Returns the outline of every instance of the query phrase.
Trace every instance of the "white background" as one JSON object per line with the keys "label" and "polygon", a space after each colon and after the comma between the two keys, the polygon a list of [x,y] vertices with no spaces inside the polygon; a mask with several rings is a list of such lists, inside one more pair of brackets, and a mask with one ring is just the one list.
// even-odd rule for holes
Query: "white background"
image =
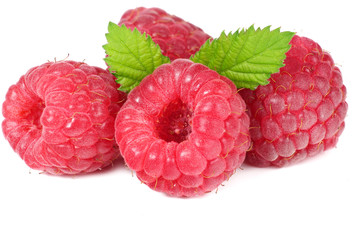
{"label": "white background", "polygon": [[292,31],[315,40],[326,50],[330,51],[335,61],[341,68],[348,95],[349,110],[346,120],[346,128],[336,148],[299,164],[280,169],[260,169],[246,165],[217,191],[199,198],[185,199],[172,198],[151,190],[140,182],[123,164],[117,163],[113,168],[85,176],[69,177],[49,176],[30,169],[12,150],[4,138],[0,137],[1,156],[0,165],[0,239],[200,239],[360,239],[360,200],[359,113],[359,45],[358,26],[360,19],[355,1],[249,1],[134,1],[66,1],[12,1],[0,2],[0,98],[2,103],[9,86],[13,84],[30,68],[55,59],[60,60],[70,54],[70,59],[104,67],[102,45],[106,43],[105,35],[109,21],[118,22],[121,16],[127,9],[139,6],[156,6],[195,24],[214,37],[218,36],[222,30],[233,31],[240,27],[249,27],[252,23],[257,27],[273,26]]}

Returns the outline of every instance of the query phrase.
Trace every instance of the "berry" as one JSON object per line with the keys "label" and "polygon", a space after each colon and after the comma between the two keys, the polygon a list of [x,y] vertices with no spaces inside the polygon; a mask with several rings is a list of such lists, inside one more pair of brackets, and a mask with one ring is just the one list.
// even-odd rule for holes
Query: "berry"
{"label": "berry", "polygon": [[159,45],[162,51],[163,55],[168,56],[172,60],[179,58],[188,58],[193,54],[198,51],[200,47],[210,36],[205,33],[199,28],[174,15],[170,15],[166,12],[158,8],[148,8],[140,7],[135,9],[131,9],[124,13],[118,25],[125,24],[127,27],[132,29],[137,28],[142,33],[146,33],[151,36],[152,40]]}
{"label": "berry", "polygon": [[31,69],[14,85],[9,88],[2,110],[5,119],[2,123],[2,130],[14,151],[18,153],[29,167],[47,172],[51,174],[73,174],[93,172],[111,164],[119,155],[118,148],[114,139],[114,123],[116,115],[121,106],[121,102],[125,96],[118,93],[116,84],[112,75],[104,70],[97,67],[90,66],[82,62],[68,61],[60,61],[58,62],[49,62]]}
{"label": "berry", "polygon": [[219,186],[224,180],[229,178],[245,159],[245,154],[250,144],[249,129],[249,118],[245,112],[245,103],[237,92],[235,85],[228,79],[201,64],[194,63],[189,60],[178,59],[169,64],[163,64],[141,81],[139,85],[130,92],[127,100],[118,113],[115,124],[115,136],[122,155],[129,168],[136,172],[138,178],[152,189],[174,196],[195,196],[211,191]]}
{"label": "berry", "polygon": [[246,89],[239,91],[247,104],[250,121],[250,133],[253,145],[246,158],[246,162],[258,166],[276,166],[281,167],[285,165],[299,161],[335,146],[345,126],[344,120],[348,106],[345,100],[346,96],[346,88],[343,84],[341,73],[338,67],[334,65],[332,57],[326,52],[313,40],[295,35],[291,41],[291,49],[286,53],[285,66],[281,68],[279,72],[271,75],[268,85],[260,86],[253,91]]}

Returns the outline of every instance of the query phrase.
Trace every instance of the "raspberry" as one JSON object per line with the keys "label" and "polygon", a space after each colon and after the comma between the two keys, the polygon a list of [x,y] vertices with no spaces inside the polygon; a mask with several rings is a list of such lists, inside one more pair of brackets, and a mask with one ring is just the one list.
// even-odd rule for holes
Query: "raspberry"
{"label": "raspberry", "polygon": [[13,149],[17,152],[29,167],[53,174],[75,174],[92,172],[109,165],[119,155],[118,148],[114,139],[114,123],[116,115],[121,106],[121,102],[125,96],[118,93],[116,84],[111,74],[97,67],[93,67],[81,62],[69,61],[62,61],[58,62],[49,62],[31,69],[14,85],[9,88],[3,107],[3,115],[5,119],[2,124],[3,133]]}
{"label": "raspberry", "polygon": [[163,55],[168,56],[172,60],[179,58],[188,58],[193,54],[198,51],[200,47],[210,36],[205,33],[199,28],[174,15],[170,15],[163,10],[156,8],[148,8],[140,7],[135,9],[131,9],[124,13],[118,25],[125,24],[127,27],[132,29],[137,28],[142,33],[146,33],[151,36],[152,40],[159,45],[162,51]]}
{"label": "raspberry", "polygon": [[153,73],[142,80],[140,84],[129,93],[127,101],[118,113],[115,124],[115,136],[122,155],[129,168],[136,172],[138,178],[152,189],[174,196],[193,196],[202,194],[213,190],[226,179],[241,165],[245,158],[245,154],[250,144],[249,129],[249,118],[245,111],[245,103],[237,92],[235,85],[228,79],[201,64],[194,63],[189,60],[178,59],[169,64],[160,65]]}
{"label": "raspberry", "polygon": [[239,92],[247,104],[251,121],[250,132],[253,144],[252,150],[247,153],[246,162],[258,166],[276,166],[281,167],[299,161],[335,146],[345,126],[344,120],[348,106],[345,100],[346,96],[346,88],[343,84],[341,73],[339,68],[335,66],[332,57],[316,43],[310,39],[295,35],[291,41],[291,49],[286,53],[285,65],[278,73],[272,74],[268,85],[259,87],[253,91],[246,89]]}

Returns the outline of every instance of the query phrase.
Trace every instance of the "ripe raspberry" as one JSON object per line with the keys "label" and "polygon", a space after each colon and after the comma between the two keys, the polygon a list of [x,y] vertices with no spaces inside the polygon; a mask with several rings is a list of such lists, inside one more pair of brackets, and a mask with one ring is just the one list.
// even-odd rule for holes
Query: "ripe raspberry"
{"label": "ripe raspberry", "polygon": [[323,51],[317,43],[305,37],[294,36],[291,42],[291,49],[286,53],[285,66],[281,68],[279,73],[273,74],[269,80],[269,84],[265,86],[259,86],[255,91],[243,90],[239,92],[247,104],[251,121],[250,133],[253,143],[252,150],[247,153],[246,161],[251,164],[264,167],[269,166],[276,166],[281,167],[288,164],[299,161],[335,146],[344,128],[344,120],[348,106],[345,101],[346,91],[339,68],[335,66],[332,58],[329,53]]}
{"label": "ripe raspberry", "polygon": [[163,55],[168,56],[172,60],[179,58],[188,58],[193,54],[198,51],[200,47],[210,36],[205,33],[199,28],[187,22],[180,18],[173,15],[170,15],[164,11],[158,8],[148,8],[141,7],[129,10],[124,13],[118,25],[124,24],[129,28],[134,29],[135,27],[142,33],[146,33],[151,36],[152,40],[159,45],[162,51]]}
{"label": "ripe raspberry", "polygon": [[179,59],[169,64],[160,65],[153,73],[142,80],[140,84],[129,93],[128,99],[119,112],[115,124],[115,136],[121,152],[129,168],[135,171],[139,179],[153,189],[174,196],[193,196],[202,194],[213,190],[233,173],[244,161],[246,151],[250,144],[249,129],[249,119],[245,111],[245,103],[237,93],[235,85],[229,80],[203,65],[194,63],[189,60]]}
{"label": "ripe raspberry", "polygon": [[114,136],[114,120],[124,96],[119,94],[113,76],[104,70],[97,67],[92,67],[82,62],[66,61],[49,62],[31,69],[24,75],[20,79],[16,84],[11,86],[6,96],[2,111],[5,119],[2,124],[3,133],[11,146],[31,168],[45,171],[52,174],[74,174],[92,172],[108,165],[119,155]]}

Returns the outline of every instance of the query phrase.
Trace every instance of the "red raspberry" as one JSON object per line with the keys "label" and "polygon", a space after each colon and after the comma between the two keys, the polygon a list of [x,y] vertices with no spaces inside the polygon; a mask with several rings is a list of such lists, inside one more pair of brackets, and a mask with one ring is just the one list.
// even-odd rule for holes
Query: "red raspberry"
{"label": "red raspberry", "polygon": [[81,62],[66,61],[49,62],[31,69],[24,75],[20,79],[16,84],[11,86],[6,96],[2,111],[5,119],[2,124],[3,133],[11,146],[31,168],[45,171],[52,174],[74,174],[90,172],[100,169],[110,164],[119,154],[114,137],[114,120],[124,96],[119,94],[116,88],[117,86],[111,74],[97,67],[93,67]]}
{"label": "red raspberry", "polygon": [[249,118],[245,112],[245,104],[240,95],[236,93],[237,89],[231,81],[203,65],[194,63],[189,60],[179,59],[169,64],[165,64],[157,68],[154,73],[143,79],[139,85],[129,93],[128,99],[119,112],[115,124],[115,136],[121,152],[129,168],[135,171],[139,179],[153,189],[174,196],[190,196],[199,195],[213,190],[233,173],[244,161],[246,151],[250,144],[249,129]]}
{"label": "red raspberry", "polygon": [[124,13],[118,25],[124,24],[129,28],[134,29],[135,27],[142,33],[146,33],[151,36],[152,40],[159,45],[162,51],[163,55],[168,56],[172,60],[179,58],[188,58],[199,50],[200,46],[211,37],[205,33],[199,28],[187,22],[180,18],[173,15],[170,15],[163,10],[156,8],[148,8],[140,7],[138,8],[129,10]]}
{"label": "red raspberry", "polygon": [[332,58],[329,53],[323,51],[317,43],[305,37],[294,36],[291,42],[291,49],[286,53],[285,66],[281,68],[279,73],[272,74],[268,85],[259,87],[253,91],[245,89],[239,92],[247,104],[251,121],[250,133],[253,143],[253,147],[246,157],[246,161],[251,164],[264,167],[273,165],[280,167],[315,155],[324,150],[334,147],[344,128],[344,120],[348,106],[345,101],[346,91],[339,68],[335,66]]}

